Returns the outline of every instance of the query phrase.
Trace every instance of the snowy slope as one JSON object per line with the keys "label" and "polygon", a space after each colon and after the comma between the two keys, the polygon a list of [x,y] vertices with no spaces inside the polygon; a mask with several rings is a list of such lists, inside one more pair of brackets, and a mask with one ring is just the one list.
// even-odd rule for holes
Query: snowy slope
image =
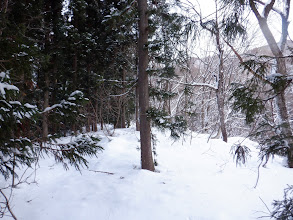
{"label": "snowy slope", "polygon": [[[40,166],[37,170],[36,177],[37,184],[23,184],[14,190],[11,203],[15,214],[19,220],[163,220],[242,220],[256,219],[261,216],[267,216],[268,211],[264,203],[271,209],[271,202],[275,199],[281,199],[286,184],[293,184],[293,171],[283,166],[283,158],[276,157],[268,163],[266,168],[261,167],[258,185],[254,188],[257,178],[258,162],[256,144],[248,140],[244,143],[252,149],[252,156],[246,166],[236,167],[233,158],[229,152],[232,144],[237,142],[240,138],[230,138],[228,145],[220,140],[210,140],[207,144],[207,136],[193,134],[193,138],[188,137],[175,143],[166,135],[159,132],[155,132],[157,139],[158,166],[156,173],[140,170],[139,133],[132,128],[116,130],[113,136],[106,137],[102,132],[97,132],[102,139],[101,144],[105,150],[96,158],[89,158],[89,169],[84,169],[81,173],[72,168],[66,172],[60,164],[56,164],[52,159],[44,159],[40,162]],[[3,219],[12,219],[7,216]],[[62,141],[70,139],[65,137]],[[114,174],[103,173],[109,172]]]}

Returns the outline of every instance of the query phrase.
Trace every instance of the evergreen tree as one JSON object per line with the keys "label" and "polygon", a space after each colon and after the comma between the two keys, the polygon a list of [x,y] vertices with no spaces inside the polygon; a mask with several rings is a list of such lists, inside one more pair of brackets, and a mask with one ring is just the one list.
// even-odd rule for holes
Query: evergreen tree
{"label": "evergreen tree", "polygon": [[[7,179],[11,173],[15,175],[14,168],[22,164],[30,166],[32,162],[36,160],[38,155],[43,152],[53,155],[60,162],[66,164],[66,160],[78,168],[87,163],[83,155],[94,155],[100,147],[96,143],[90,142],[95,138],[83,137],[76,140],[79,144],[69,143],[69,145],[54,145],[52,137],[43,135],[51,130],[58,123],[63,123],[64,118],[73,117],[78,114],[78,110],[84,100],[83,93],[77,91],[73,92],[66,88],[66,93],[58,93],[56,83],[62,78],[63,72],[62,68],[63,62],[61,58],[62,46],[65,34],[63,30],[63,20],[61,15],[62,5],[62,1],[27,1],[25,2],[16,0],[9,3],[1,13],[2,22],[0,39],[1,55],[1,76],[0,80],[1,96],[1,110],[0,114],[1,124],[1,172]],[[49,112],[55,112],[62,117],[57,117],[45,126],[43,122],[48,119]],[[43,143],[45,137],[49,142]],[[69,85],[64,81],[64,85]],[[42,124],[44,129],[40,129]]]}
{"label": "evergreen tree", "polygon": [[150,77],[150,89],[151,107],[148,112],[148,116],[152,121],[154,125],[162,129],[167,129],[171,130],[171,136],[176,139],[186,130],[186,122],[183,117],[184,113],[175,112],[171,110],[173,106],[172,100],[177,99],[177,93],[173,92],[174,83],[172,83],[172,80],[178,78],[176,71],[187,63],[188,55],[185,47],[190,35],[190,30],[185,27],[187,18],[182,15],[176,13],[172,13],[170,9],[172,5],[164,0],[150,5],[150,14],[149,25],[150,35],[148,44],[149,52],[149,60],[148,73]]}

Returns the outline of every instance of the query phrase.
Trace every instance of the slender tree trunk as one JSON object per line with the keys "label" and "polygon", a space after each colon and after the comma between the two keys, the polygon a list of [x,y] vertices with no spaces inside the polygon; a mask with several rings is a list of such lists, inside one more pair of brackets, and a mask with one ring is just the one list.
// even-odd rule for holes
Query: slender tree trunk
{"label": "slender tree trunk", "polygon": [[221,45],[220,38],[220,28],[218,24],[218,16],[217,11],[218,13],[217,6],[217,1],[215,1],[216,5],[216,12],[215,16],[216,22],[214,28],[211,29],[203,25],[202,24],[202,20],[201,23],[202,27],[207,30],[214,36],[215,36],[217,51],[218,49],[219,65],[217,79],[217,86],[216,93],[217,103],[217,107],[219,114],[220,128],[222,135],[222,137],[223,141],[227,142],[227,133],[225,121],[225,115],[224,106],[225,102],[224,95],[224,60],[223,55],[224,53]]}
{"label": "slender tree trunk", "polygon": [[[99,129],[97,128],[98,118],[98,101],[96,98],[94,108],[94,121],[93,122],[94,124],[93,127],[94,125],[93,129],[95,132]],[[97,92],[94,93],[97,94]]]}
{"label": "slender tree trunk", "polygon": [[136,131],[140,131],[140,127],[139,116],[139,98],[138,85],[137,84],[136,89],[135,93],[136,91],[135,102],[135,115],[136,127]]}
{"label": "slender tree trunk", "polygon": [[103,130],[103,117],[102,108],[100,105],[99,114],[100,118],[100,122],[101,130]]}
{"label": "slender tree trunk", "polygon": [[[136,127],[136,131],[140,131],[139,115],[139,94],[138,83],[135,88],[135,117]],[[137,46],[136,55],[136,59],[135,59],[137,70],[137,79],[138,77],[138,48]],[[137,37],[138,39],[138,36]]]}
{"label": "slender tree trunk", "polygon": [[218,80],[218,87],[216,91],[217,103],[219,115],[220,123],[220,127],[222,135],[222,138],[224,142],[227,142],[227,134],[225,121],[224,102],[224,68],[223,51],[220,44],[220,40],[219,31],[217,31],[216,34],[216,38],[217,46],[219,54],[219,61]]}
{"label": "slender tree trunk", "polygon": [[[122,96],[121,99],[121,125],[120,123],[121,128],[126,128],[126,96]],[[126,73],[125,69],[123,69],[122,81],[122,85],[123,89],[122,88],[122,93],[123,95],[126,91],[125,87]]]}
{"label": "slender tree trunk", "polygon": [[[49,108],[49,77],[47,72],[45,72],[45,81],[44,98],[43,109],[45,110],[48,106]],[[47,139],[48,133],[48,112],[46,112],[42,114],[42,136],[44,141],[48,140]]]}
{"label": "slender tree trunk", "polygon": [[148,8],[147,4],[147,0],[138,0],[139,22],[139,28],[138,51],[138,55],[139,59],[138,64],[139,75],[138,76],[139,98],[140,120],[140,130],[141,152],[141,161],[142,169],[146,169],[154,172],[154,164],[152,154],[151,137],[151,133],[150,122],[147,117],[147,112],[149,108],[149,102],[148,79],[148,75],[146,71],[148,64],[148,51],[147,47],[148,39],[148,14],[147,10]]}
{"label": "slender tree trunk", "polygon": [[126,113],[125,102],[123,99],[122,103],[121,114],[121,126],[120,124],[121,128],[126,128]]}
{"label": "slender tree trunk", "polygon": [[[78,64],[77,66],[78,61],[77,56],[77,52],[75,48],[74,52],[73,61],[73,65],[72,63],[73,67],[73,91],[76,91],[77,87],[77,68]],[[77,126],[75,122],[73,122],[72,125],[72,130],[73,130],[75,135],[77,135]]]}
{"label": "slender tree trunk", "polygon": [[[165,99],[163,105],[163,107],[166,113],[167,112],[170,116],[171,114],[171,107],[170,105],[171,101],[169,100],[171,100],[169,97]],[[169,88],[171,87],[168,81],[166,81],[165,84],[165,90],[166,92],[170,92],[171,89]]]}

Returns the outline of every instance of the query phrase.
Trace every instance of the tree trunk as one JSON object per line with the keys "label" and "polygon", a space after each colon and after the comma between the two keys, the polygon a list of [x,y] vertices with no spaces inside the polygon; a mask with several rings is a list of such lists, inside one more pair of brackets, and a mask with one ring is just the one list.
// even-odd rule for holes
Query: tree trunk
{"label": "tree trunk", "polygon": [[[251,9],[255,15],[258,21],[261,30],[273,54],[276,59],[277,67],[277,72],[285,76],[287,75],[286,62],[283,57],[282,48],[279,47],[268,25],[267,20],[268,15],[273,6],[274,1],[272,5],[267,5],[268,9],[266,13],[265,18],[260,14],[253,0],[249,0],[249,4]],[[285,92],[286,86],[280,85],[281,88],[274,89],[275,95],[276,93],[275,101],[277,109],[277,113],[279,121],[279,125],[281,125],[281,130],[282,134],[286,137],[286,140],[288,144],[289,149],[288,150],[288,166],[293,169],[293,148],[292,129],[291,129],[288,115],[285,97]],[[288,34],[288,25],[283,24],[282,29],[282,41],[281,43],[285,42]],[[282,17],[282,23],[286,22],[286,19],[288,19],[289,14],[287,14],[286,17]],[[286,12],[289,13],[289,11]]]}
{"label": "tree trunk", "polygon": [[217,46],[219,54],[219,64],[218,77],[217,81],[218,87],[216,91],[217,103],[219,115],[220,123],[220,127],[222,135],[222,138],[224,142],[227,142],[227,134],[225,121],[224,102],[224,68],[223,51],[220,44],[220,39],[219,32],[217,29],[216,34],[216,38]]}
{"label": "tree trunk", "polygon": [[[120,124],[121,128],[126,128],[126,96],[122,96],[121,99],[121,122]],[[122,94],[125,94],[126,93],[125,84],[126,77],[126,73],[125,69],[123,69],[122,74],[122,85],[123,89],[122,90]]]}
{"label": "tree trunk", "polygon": [[100,124],[101,130],[103,130],[103,124],[104,126],[103,122],[103,118],[102,107],[100,106],[99,110]]}
{"label": "tree trunk", "polygon": [[149,108],[149,102],[148,79],[148,75],[146,70],[148,65],[148,44],[147,46],[148,40],[148,23],[147,0],[138,0],[139,22],[138,55],[139,59],[138,64],[139,75],[138,76],[139,98],[140,120],[140,130],[141,152],[141,162],[142,168],[147,170],[154,171],[154,166],[152,154],[151,137],[151,133],[150,122],[147,117],[147,112]]}
{"label": "tree trunk", "polygon": [[[163,108],[166,113],[168,113],[168,115],[171,115],[170,99],[170,97],[167,97],[164,101],[163,104]],[[165,84],[165,90],[166,92],[170,92],[170,86],[168,81],[166,81]]]}
{"label": "tree trunk", "polygon": [[[93,129],[96,133],[98,130],[97,126],[98,120],[98,106],[99,108],[98,104],[98,100],[96,98],[95,103],[94,107],[95,105],[94,110],[94,122],[93,120],[94,126],[93,124],[94,127]],[[94,93],[97,94],[97,92]]]}
{"label": "tree trunk", "polygon": [[277,107],[277,113],[279,121],[278,124],[281,125],[281,130],[282,134],[286,137],[286,140],[288,144],[289,149],[288,150],[288,166],[291,168],[293,168],[293,148],[292,131],[290,125],[287,108],[285,98],[285,92],[283,89],[282,91],[278,93],[278,94],[275,98],[275,103]]}
{"label": "tree trunk", "polygon": [[136,91],[135,102],[135,115],[136,127],[136,131],[140,131],[139,115],[139,98],[138,85],[137,84],[136,89],[135,93]]}
{"label": "tree trunk", "polygon": [[[43,108],[45,111],[48,106],[49,108],[49,77],[47,72],[45,72],[45,81],[44,98]],[[45,141],[47,140],[48,132],[48,112],[44,112],[42,115],[42,135],[43,141]]]}

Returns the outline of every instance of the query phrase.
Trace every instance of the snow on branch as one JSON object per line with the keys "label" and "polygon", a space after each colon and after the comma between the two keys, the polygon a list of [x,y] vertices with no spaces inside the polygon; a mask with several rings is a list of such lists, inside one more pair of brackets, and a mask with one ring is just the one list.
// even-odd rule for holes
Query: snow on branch
{"label": "snow on branch", "polygon": [[275,3],[275,0],[270,0],[272,1],[264,5],[265,7],[264,6],[263,17],[266,18],[267,18]]}
{"label": "snow on branch", "polygon": [[208,87],[214,90],[215,90],[219,89],[215,86],[205,83],[192,83],[188,85],[193,86],[201,86]]}
{"label": "snow on branch", "polygon": [[[281,15],[282,14],[283,14],[280,10],[274,7],[272,7],[271,10],[276,12],[277,13]],[[264,6],[267,6],[268,4],[269,3],[264,3],[264,2],[260,0],[256,0],[256,2]]]}
{"label": "snow on branch", "polygon": [[159,78],[170,82],[172,82],[183,85],[197,87],[195,86],[200,87],[207,87],[211,89],[216,90],[218,89],[217,86],[205,83],[198,83],[194,82],[188,83],[184,82],[171,79],[167,78]]}
{"label": "snow on branch", "polygon": [[54,109],[60,107],[58,108],[62,108],[62,105],[60,104],[53,104],[55,105],[45,108],[43,112],[40,113],[45,113],[50,111]]}
{"label": "snow on branch", "polygon": [[16,86],[6,83],[1,83],[0,81],[0,94],[2,94],[2,96],[5,96],[6,93],[5,90],[12,90],[19,91],[19,90]]}

